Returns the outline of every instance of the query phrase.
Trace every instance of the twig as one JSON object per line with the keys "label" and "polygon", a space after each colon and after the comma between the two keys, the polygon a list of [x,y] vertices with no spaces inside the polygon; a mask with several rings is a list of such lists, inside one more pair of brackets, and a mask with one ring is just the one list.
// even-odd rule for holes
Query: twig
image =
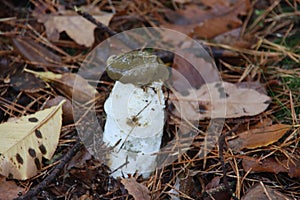
{"label": "twig", "polygon": [[222,166],[223,174],[223,178],[224,184],[228,192],[230,192],[231,195],[233,195],[233,192],[230,187],[228,182],[226,172],[227,174],[223,152],[225,147],[225,139],[227,136],[231,136],[233,132],[235,132],[241,124],[243,122],[239,122],[230,130],[224,134],[219,137],[219,143],[218,141],[219,149],[219,153],[220,161]]}
{"label": "twig", "polygon": [[82,143],[79,139],[75,144],[65,155],[60,161],[61,162],[57,165],[55,167],[51,173],[40,183],[35,187],[31,189],[24,195],[17,198],[14,199],[16,200],[30,200],[32,199],[41,192],[44,188],[48,187],[51,182],[56,178],[59,173],[64,167],[67,162],[79,151],[82,145]]}
{"label": "twig", "polygon": [[103,32],[109,33],[107,34],[110,36],[112,36],[117,34],[118,33],[114,31],[107,26],[97,20],[91,15],[90,14],[79,10],[75,10],[77,13],[92,23],[96,25],[98,29],[99,29]]}

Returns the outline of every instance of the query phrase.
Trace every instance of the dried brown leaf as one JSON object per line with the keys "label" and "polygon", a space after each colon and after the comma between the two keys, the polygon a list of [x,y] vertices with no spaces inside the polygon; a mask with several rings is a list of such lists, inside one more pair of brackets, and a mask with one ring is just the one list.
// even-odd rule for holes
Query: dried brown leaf
{"label": "dried brown leaf", "polygon": [[63,113],[62,117],[63,117],[63,125],[73,123],[74,120],[73,115],[73,109],[72,104],[70,100],[62,96],[59,96],[59,95],[54,98],[46,102],[45,107],[45,108],[49,108],[53,106],[58,105],[61,101],[65,100],[66,101],[63,105],[62,107]]}
{"label": "dried brown leaf", "polygon": [[[208,118],[232,118],[244,116],[251,116],[256,115],[264,111],[268,107],[270,99],[269,97],[256,91],[252,89],[240,88],[234,84],[226,82],[219,82],[215,83],[209,83],[202,86],[199,90],[191,89],[189,91],[189,95],[184,96],[176,92],[169,96],[175,106],[177,110],[173,113],[181,118],[183,117],[188,120],[194,120]],[[176,112],[180,110],[180,113]]]}
{"label": "dried brown leaf", "polygon": [[8,181],[7,182],[6,177],[0,175],[0,198],[1,200],[10,199],[14,199],[18,197],[20,193],[24,193],[25,189],[26,188],[24,188],[17,186],[15,182],[11,180],[12,181]]}
{"label": "dried brown leaf", "polygon": [[[94,36],[94,30],[97,26],[80,16],[76,12],[69,10],[62,10],[58,13],[46,15],[42,15],[37,12],[33,15],[39,20],[37,21],[44,23],[46,30],[47,35],[50,40],[58,41],[59,37],[59,34],[64,31],[75,41],[79,44],[89,47],[93,44],[95,39]],[[105,25],[108,25],[113,15],[112,13],[106,13],[101,11],[96,8],[91,8],[88,12],[97,20]]]}
{"label": "dried brown leaf", "polygon": [[175,70],[179,73],[173,73],[171,78],[173,87],[179,92],[181,92],[185,91],[190,88],[187,88],[186,84],[182,81],[181,76],[183,76],[188,80],[190,85],[194,88],[198,88],[204,84],[219,81],[219,73],[216,69],[211,62],[206,61],[206,60],[191,53],[185,52],[183,52],[183,57],[179,56],[176,54],[174,57],[173,65],[173,69],[171,70]]}
{"label": "dried brown leaf", "polygon": [[242,163],[243,167],[245,171],[249,171],[251,168],[251,172],[269,172],[279,174],[277,173],[284,172],[288,172],[288,169],[284,165],[279,163],[273,158],[268,158],[261,160],[249,157],[244,157]]}
{"label": "dried brown leaf", "polygon": [[166,12],[167,17],[169,22],[162,21],[162,26],[176,30],[190,35],[196,37],[206,38],[210,39],[218,35],[241,26],[242,22],[239,18],[240,15],[245,15],[250,6],[249,0],[231,1],[213,0],[215,1],[202,1],[201,3],[206,6],[200,6],[193,4],[188,5],[182,10],[176,10],[177,14],[171,11]]}
{"label": "dried brown leaf", "polygon": [[150,197],[148,188],[140,183],[139,183],[133,178],[129,178],[127,179],[122,179],[121,182],[125,187],[128,191],[129,194],[133,196],[135,200],[148,200],[152,199]]}
{"label": "dried brown leaf", "polygon": [[251,200],[255,199],[260,200],[271,200],[269,199],[276,200],[287,200],[292,199],[277,191],[270,188],[266,185],[262,185],[262,183],[256,185],[250,189],[249,190],[241,199],[242,200]]}
{"label": "dried brown leaf", "polygon": [[41,68],[50,67],[59,67],[61,62],[61,58],[57,55],[49,50],[45,47],[40,44],[36,41],[30,38],[26,37],[19,37],[11,39],[13,44],[15,49],[26,59],[34,63],[39,64],[38,66]]}
{"label": "dried brown leaf", "polygon": [[280,124],[276,124],[274,125],[261,128],[253,129],[238,134],[238,137],[228,142],[230,148],[236,151],[238,151],[244,149],[252,149],[270,145],[271,144],[277,141],[290,129],[290,125]]}

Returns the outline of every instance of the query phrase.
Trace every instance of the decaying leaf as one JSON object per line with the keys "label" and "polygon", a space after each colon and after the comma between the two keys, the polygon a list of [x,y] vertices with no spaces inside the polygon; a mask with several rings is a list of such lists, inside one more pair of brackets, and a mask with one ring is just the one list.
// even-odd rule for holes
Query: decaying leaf
{"label": "decaying leaf", "polygon": [[58,143],[62,121],[62,104],[65,102],[62,102],[57,106],[37,112],[33,114],[21,117],[2,124],[0,124],[0,173],[5,176],[11,178],[24,180],[35,176],[42,167],[42,157],[50,160],[55,151]]}
{"label": "decaying leaf", "polygon": [[248,149],[252,149],[260,147],[269,145],[279,140],[291,127],[290,125],[280,124],[277,124],[269,126],[255,129],[253,129],[240,133],[237,138],[234,139],[228,142],[228,146],[235,151],[238,151],[246,148]]}
{"label": "decaying leaf", "polygon": [[24,70],[26,71],[34,74],[37,76],[47,82],[51,82],[55,87],[55,89],[59,90],[64,96],[70,98],[68,99],[73,99],[79,102],[88,102],[97,97],[99,94],[97,90],[89,84],[87,80],[76,74],[72,73],[57,74],[50,72],[38,72],[26,69]]}
{"label": "decaying leaf", "polygon": [[288,200],[292,199],[283,194],[273,189],[266,185],[264,185],[261,181],[261,183],[256,185],[249,190],[241,199],[242,200],[254,200],[252,199],[263,200],[272,200]]}
{"label": "decaying leaf", "polygon": [[171,101],[175,106],[177,111],[174,112],[174,114],[182,118],[190,120],[209,118],[234,118],[244,116],[251,116],[256,115],[264,111],[268,107],[270,99],[269,97],[254,90],[253,89],[241,88],[238,87],[234,84],[226,82],[218,82],[214,83],[209,83],[196,90],[191,88],[189,91],[189,95],[184,96],[179,93],[175,92],[170,96]]}
{"label": "decaying leaf", "polygon": [[25,190],[26,189],[16,185],[16,183],[12,180],[6,180],[6,177],[0,175],[0,199],[3,200],[9,199],[14,199],[18,197],[21,192],[22,194]]}
{"label": "decaying leaf", "polygon": [[152,199],[150,197],[148,188],[140,183],[139,183],[133,178],[129,178],[127,179],[122,179],[121,182],[125,187],[128,191],[129,194],[133,196],[135,200],[148,200]]}
{"label": "decaying leaf", "polygon": [[[97,26],[80,16],[76,12],[69,10],[60,10],[59,12],[54,14],[42,15],[37,12],[34,13],[34,16],[37,17],[38,21],[44,24],[46,28],[46,32],[49,39],[56,41],[59,39],[59,34],[64,31],[75,41],[79,44],[89,47],[93,44],[95,39],[94,36],[94,30]],[[95,19],[104,24],[108,25],[113,15],[114,14],[103,12],[99,10],[96,7],[88,11]]]}

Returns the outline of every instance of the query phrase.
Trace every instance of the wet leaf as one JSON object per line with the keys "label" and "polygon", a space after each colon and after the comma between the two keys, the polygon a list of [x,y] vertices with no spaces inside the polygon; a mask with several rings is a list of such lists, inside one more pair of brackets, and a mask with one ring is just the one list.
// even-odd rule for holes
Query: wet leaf
{"label": "wet leaf", "polygon": [[36,113],[18,118],[2,124],[0,124],[0,173],[5,176],[11,178],[24,180],[35,176],[42,167],[42,157],[49,159],[52,157],[56,149],[58,143],[62,121],[62,104],[65,102],[61,102],[58,106],[51,107],[51,108],[36,112]]}
{"label": "wet leaf", "polygon": [[290,125],[280,124],[276,124],[274,125],[260,128],[252,129],[249,130],[238,134],[238,137],[228,142],[228,146],[235,151],[238,151],[244,149],[252,149],[270,145],[271,144],[277,141],[291,128]]}
{"label": "wet leaf", "polygon": [[150,197],[148,188],[140,183],[138,183],[134,178],[130,178],[128,179],[122,179],[121,182],[125,187],[128,191],[129,194],[133,196],[135,200],[148,200],[152,199]]}

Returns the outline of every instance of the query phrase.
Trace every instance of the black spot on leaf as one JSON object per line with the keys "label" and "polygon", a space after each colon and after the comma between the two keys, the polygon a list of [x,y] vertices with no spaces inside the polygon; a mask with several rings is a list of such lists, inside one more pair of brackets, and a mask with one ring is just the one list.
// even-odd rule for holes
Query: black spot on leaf
{"label": "black spot on leaf", "polygon": [[8,174],[8,179],[13,179],[13,174],[11,173]]}
{"label": "black spot on leaf", "polygon": [[39,147],[40,150],[42,154],[46,154],[47,152],[46,148],[42,143]]}
{"label": "black spot on leaf", "polygon": [[27,120],[30,122],[38,122],[38,119],[36,117],[32,117]]}
{"label": "black spot on leaf", "polygon": [[23,159],[19,153],[17,153],[16,156],[17,161],[19,164],[23,164],[24,163]]}
{"label": "black spot on leaf", "polygon": [[28,150],[29,155],[34,158],[36,157],[36,151],[34,149],[30,148]]}
{"label": "black spot on leaf", "polygon": [[35,130],[35,134],[37,138],[42,138],[42,134],[39,130]]}
{"label": "black spot on leaf", "polygon": [[41,168],[41,164],[39,159],[37,158],[35,158],[34,161],[35,164],[37,169],[40,170]]}
{"label": "black spot on leaf", "polygon": [[199,113],[201,114],[205,114],[207,111],[207,109],[205,105],[199,104]]}

